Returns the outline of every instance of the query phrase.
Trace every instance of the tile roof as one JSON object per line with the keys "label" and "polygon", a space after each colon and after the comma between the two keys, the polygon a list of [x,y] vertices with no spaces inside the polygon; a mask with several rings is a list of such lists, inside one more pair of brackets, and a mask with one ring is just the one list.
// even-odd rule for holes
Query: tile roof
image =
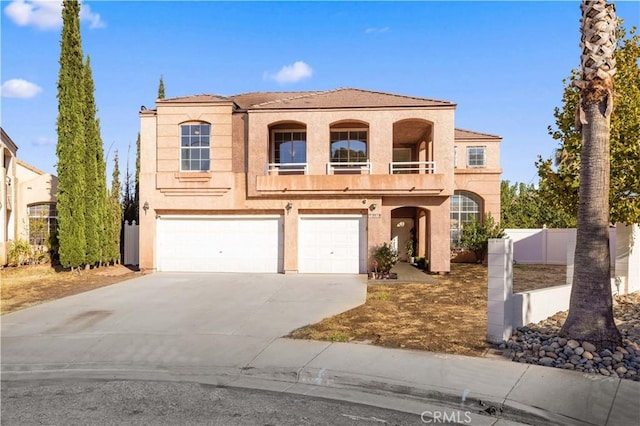
{"label": "tile roof", "polygon": [[156,103],[163,103],[167,102],[176,103],[205,102],[230,102],[233,100],[228,97],[218,95],[206,94],[201,94],[197,95],[193,95],[161,99],[156,100]]}
{"label": "tile roof", "polygon": [[455,134],[454,138],[457,140],[476,140],[497,139],[501,139],[501,136],[483,133],[467,130],[455,128]]}
{"label": "tile roof", "polygon": [[240,94],[228,97],[237,103],[241,108],[248,109],[312,109],[337,108],[397,107],[455,107],[456,104],[448,101],[436,100],[388,93],[349,88],[340,88],[332,90],[304,92],[261,92]]}

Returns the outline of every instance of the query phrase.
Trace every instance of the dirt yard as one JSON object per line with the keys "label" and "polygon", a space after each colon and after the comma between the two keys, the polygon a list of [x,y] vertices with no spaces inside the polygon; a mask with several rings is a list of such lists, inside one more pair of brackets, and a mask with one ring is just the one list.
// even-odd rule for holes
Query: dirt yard
{"label": "dirt yard", "polygon": [[[445,353],[481,356],[490,348],[486,343],[487,297],[487,267],[474,264],[452,264],[451,274],[445,276],[433,275],[438,284],[381,284],[369,285],[366,304],[349,311],[294,331],[289,337],[304,339],[363,342],[389,347],[414,349]],[[543,265],[515,265],[514,270],[514,291],[533,290],[565,283],[565,266]]]}
{"label": "dirt yard", "polygon": [[64,270],[46,265],[29,265],[31,266],[13,267],[0,269],[0,280],[1,296],[0,313],[4,314],[38,304],[91,290],[116,283],[134,277],[137,273],[127,267],[120,265],[105,267],[89,270],[85,270],[78,273]]}

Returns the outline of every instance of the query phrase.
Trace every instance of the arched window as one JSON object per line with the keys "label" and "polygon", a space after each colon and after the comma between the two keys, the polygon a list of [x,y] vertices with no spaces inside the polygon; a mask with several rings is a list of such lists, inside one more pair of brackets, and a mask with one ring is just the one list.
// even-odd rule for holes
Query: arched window
{"label": "arched window", "polygon": [[210,171],[210,124],[204,123],[190,123],[181,125],[181,171]]}
{"label": "arched window", "polygon": [[56,230],[57,224],[57,210],[55,204],[36,204],[28,207],[29,223],[29,241],[31,245],[46,245],[49,235]]}
{"label": "arched window", "polygon": [[306,153],[306,126],[302,123],[290,122],[270,126],[270,145],[269,160],[270,166],[269,170],[275,173],[302,174],[305,172],[307,160]]}
{"label": "arched window", "polygon": [[331,162],[345,162],[349,163],[354,162],[365,162],[368,160],[367,147],[367,130],[342,130],[338,131],[331,131]]}
{"label": "arched window", "polygon": [[482,202],[481,198],[471,192],[463,191],[455,191],[453,196],[450,199],[450,240],[453,247],[459,247],[462,228],[466,224],[475,221],[480,221],[482,217]]}

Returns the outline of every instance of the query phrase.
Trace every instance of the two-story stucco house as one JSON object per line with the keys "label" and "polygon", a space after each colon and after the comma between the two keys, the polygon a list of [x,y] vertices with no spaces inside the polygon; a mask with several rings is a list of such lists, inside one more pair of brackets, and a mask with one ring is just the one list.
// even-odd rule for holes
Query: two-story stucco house
{"label": "two-story stucco house", "polygon": [[141,110],[140,225],[140,266],[142,270],[299,273],[367,273],[371,268],[372,250],[386,242],[397,247],[401,257],[406,257],[405,244],[410,238],[417,242],[416,255],[428,257],[432,272],[450,271],[450,250],[462,224],[485,213],[499,214],[500,173],[499,154],[500,137],[455,129],[455,103],[355,89],[338,89],[329,91],[249,93],[232,96],[200,95],[158,100],[155,109]]}
{"label": "two-story stucco house", "polygon": [[[0,263],[0,267],[6,265],[8,261],[8,254],[9,242],[21,239],[27,240],[34,246],[46,246],[46,237],[57,225],[56,197],[57,185],[57,177],[46,173],[30,165],[16,157],[18,147],[2,127],[0,129]],[[35,221],[41,222],[40,226],[31,226]]]}

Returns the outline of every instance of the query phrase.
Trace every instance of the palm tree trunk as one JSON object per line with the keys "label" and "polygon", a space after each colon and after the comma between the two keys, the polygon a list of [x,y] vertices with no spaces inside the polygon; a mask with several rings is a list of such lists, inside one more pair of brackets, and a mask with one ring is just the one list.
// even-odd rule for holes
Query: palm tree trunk
{"label": "palm tree trunk", "polygon": [[582,80],[576,83],[581,90],[579,119],[582,132],[581,164],[574,275],[568,317],[559,334],[581,341],[590,341],[600,350],[606,348],[613,349],[621,344],[621,336],[614,322],[610,277],[609,225],[610,120],[613,98],[613,75],[615,71],[615,9],[604,0],[582,1]]}

